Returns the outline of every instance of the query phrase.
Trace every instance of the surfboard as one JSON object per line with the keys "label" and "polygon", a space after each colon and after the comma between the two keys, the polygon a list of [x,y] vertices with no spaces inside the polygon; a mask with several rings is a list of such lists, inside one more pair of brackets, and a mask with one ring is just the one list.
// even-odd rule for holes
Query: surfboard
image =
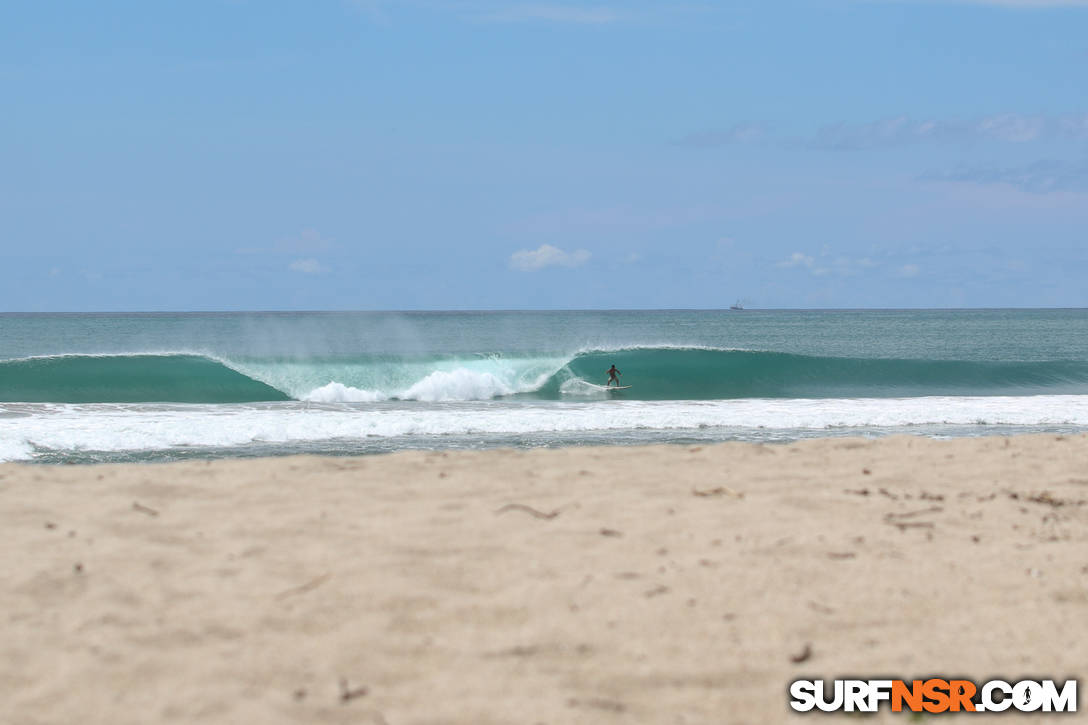
{"label": "surfboard", "polygon": [[611,390],[623,390],[631,388],[633,386],[628,385],[626,386],[606,386],[606,389]]}

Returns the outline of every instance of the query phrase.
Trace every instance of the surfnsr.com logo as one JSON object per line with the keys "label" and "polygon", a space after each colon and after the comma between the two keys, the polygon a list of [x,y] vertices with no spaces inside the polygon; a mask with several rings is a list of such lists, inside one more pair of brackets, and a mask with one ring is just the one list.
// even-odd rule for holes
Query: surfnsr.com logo
{"label": "surfnsr.com logo", "polygon": [[1002,712],[1011,710],[1023,712],[1077,712],[1077,680],[1067,680],[1059,687],[1054,680],[1023,680],[1013,683],[997,679],[978,684],[969,680],[931,678],[924,680],[878,680],[844,679],[827,682],[823,680],[796,680],[790,684],[790,707],[799,712],[820,711],[875,712],[886,702],[894,713],[903,711],[933,713],[956,712]]}

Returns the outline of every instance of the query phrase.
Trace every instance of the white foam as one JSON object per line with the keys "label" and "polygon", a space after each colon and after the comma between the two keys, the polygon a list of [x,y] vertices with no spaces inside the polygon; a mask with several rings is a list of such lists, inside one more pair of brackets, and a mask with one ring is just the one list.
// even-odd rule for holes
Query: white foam
{"label": "white foam", "polygon": [[473,369],[462,367],[446,370],[435,370],[413,383],[399,387],[387,385],[387,390],[363,389],[335,381],[314,389],[300,396],[301,401],[333,403],[344,402],[378,402],[393,398],[426,402],[470,401],[484,400],[538,389],[555,371],[549,366],[544,373],[536,374],[535,370],[522,370],[515,366],[490,364],[491,369]]}
{"label": "white foam", "polygon": [[338,382],[331,382],[326,385],[312,390],[301,398],[305,401],[326,403],[377,402],[387,399],[380,393],[348,386]]}
{"label": "white foam", "polygon": [[607,397],[609,393],[606,387],[588,382],[580,378],[572,378],[563,382],[560,386],[560,394],[567,396],[575,396],[585,398],[596,398],[603,399]]}
{"label": "white foam", "polygon": [[0,462],[9,461],[31,460],[33,456],[33,448],[26,439],[6,439],[0,436]]}
{"label": "white foam", "polygon": [[298,400],[326,402],[369,402],[393,399],[427,401],[480,400],[538,389],[568,362],[568,358],[507,358],[500,356],[419,360],[352,362],[284,362],[232,364],[238,371],[284,392]]}
{"label": "white foam", "polygon": [[410,387],[399,396],[404,399],[434,402],[439,401],[455,401],[484,400],[516,392],[514,387],[490,372],[481,372],[460,368],[452,371],[435,371]]}
{"label": "white foam", "polygon": [[[382,403],[358,406],[290,402],[247,405],[193,405],[103,404],[81,405],[39,404],[0,405],[0,412],[17,413],[17,417],[0,417],[0,460],[23,460],[32,457],[34,447],[56,450],[138,451],[188,446],[240,446],[257,442],[277,443],[421,435],[472,435],[596,431],[630,429],[677,430],[713,427],[778,430],[888,427],[918,425],[976,426],[981,424],[1015,426],[1067,425],[1088,426],[1088,396],[1032,396],[1028,397],[939,397],[896,399],[848,399],[677,401],[615,401],[509,403],[492,401],[469,403]],[[493,385],[482,381],[449,383],[439,379],[434,390],[450,390],[444,385]]]}

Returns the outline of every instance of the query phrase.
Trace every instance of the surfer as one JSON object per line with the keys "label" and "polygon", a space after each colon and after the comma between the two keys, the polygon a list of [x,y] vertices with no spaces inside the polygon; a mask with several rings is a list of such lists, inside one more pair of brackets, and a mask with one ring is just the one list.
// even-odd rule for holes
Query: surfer
{"label": "surfer", "polygon": [[621,376],[623,374],[613,364],[607,372],[609,376],[609,379],[605,387],[611,386],[613,382],[615,383],[618,388],[619,384],[619,380],[617,376]]}

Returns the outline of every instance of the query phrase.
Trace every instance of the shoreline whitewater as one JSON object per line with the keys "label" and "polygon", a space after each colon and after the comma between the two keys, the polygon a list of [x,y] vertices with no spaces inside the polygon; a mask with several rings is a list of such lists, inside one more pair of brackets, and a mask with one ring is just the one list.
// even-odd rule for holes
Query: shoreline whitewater
{"label": "shoreline whitewater", "polygon": [[904,436],[874,440],[820,439],[785,445],[742,444],[399,453],[361,458],[298,457],[144,465],[0,466],[0,519],[7,535],[0,570],[0,608],[7,626],[0,673],[13,723],[265,722],[442,723],[771,722],[789,719],[787,688],[792,679],[853,677],[1084,678],[1088,639],[1088,435],[937,440]]}

